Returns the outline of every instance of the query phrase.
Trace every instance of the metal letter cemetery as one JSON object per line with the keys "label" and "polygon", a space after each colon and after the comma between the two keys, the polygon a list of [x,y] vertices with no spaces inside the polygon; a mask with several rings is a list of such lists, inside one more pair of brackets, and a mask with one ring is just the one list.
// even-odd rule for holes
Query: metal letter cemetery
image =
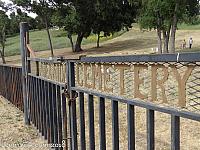
{"label": "metal letter cemetery", "polygon": [[197,85],[200,83],[197,79],[199,71],[196,64],[188,63],[144,63],[128,62],[126,63],[76,63],[75,67],[76,81],[76,86],[80,87],[94,91],[102,92],[107,94],[114,95],[131,99],[135,99],[147,101],[158,104],[188,109],[194,111],[198,111],[199,107],[198,99],[200,96],[196,91],[200,90]]}

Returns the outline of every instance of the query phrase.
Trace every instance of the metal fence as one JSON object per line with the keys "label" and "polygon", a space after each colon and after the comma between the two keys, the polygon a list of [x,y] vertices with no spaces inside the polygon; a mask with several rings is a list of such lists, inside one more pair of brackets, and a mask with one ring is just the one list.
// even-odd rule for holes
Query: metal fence
{"label": "metal fence", "polygon": [[21,67],[13,66],[4,65],[0,65],[0,94],[8,100],[18,108],[21,110],[23,110],[23,101],[22,84]]}
{"label": "metal fence", "polygon": [[[200,54],[182,54],[160,55],[125,56],[107,57],[86,57],[79,60],[73,60],[55,59],[51,60],[47,59],[30,58],[30,55],[27,50],[26,43],[27,28],[22,23],[21,28],[22,66],[22,81],[24,88],[23,92],[24,96],[24,105],[25,121],[33,123],[41,133],[55,149],[85,150],[88,149],[92,150],[99,149],[103,150],[107,149],[120,150],[120,123],[119,118],[121,114],[119,105],[122,104],[126,105],[126,123],[126,131],[127,137],[126,141],[128,146],[126,149],[132,150],[136,149],[136,134],[137,130],[136,125],[136,106],[146,110],[146,116],[143,122],[146,122],[146,137],[147,145],[146,149],[151,150],[155,150],[155,113],[160,112],[170,115],[171,121],[171,150],[177,150],[181,149],[180,140],[180,119],[185,118],[196,121],[200,121],[199,107],[200,103],[199,98],[199,84],[200,78],[199,74]],[[111,119],[112,124],[111,131],[112,142],[108,143],[108,133],[106,126],[107,109],[106,105],[107,101],[111,103]],[[8,75],[8,71],[4,68],[0,75],[4,77],[1,83],[4,83],[8,78],[12,79],[12,75]],[[2,93],[5,97],[9,96],[4,87]],[[98,118],[98,122],[94,121]],[[97,127],[99,132],[96,132]],[[9,85],[11,87],[12,81]]]}
{"label": "metal fence", "polygon": [[[97,149],[96,144],[96,136],[100,142],[100,149],[104,150],[110,148],[116,150],[120,149],[119,134],[119,120],[120,112],[118,105],[122,103],[127,105],[127,121],[128,149],[133,150],[136,148],[136,138],[135,134],[137,130],[135,127],[135,107],[138,107],[146,109],[146,129],[147,149],[151,150],[155,149],[155,112],[161,112],[171,115],[171,150],[180,150],[180,118],[185,118],[200,121],[199,107],[200,102],[199,97],[199,84],[198,84],[200,77],[198,73],[199,71],[200,54],[174,54],[170,55],[158,55],[148,56],[150,55],[136,56],[96,57],[87,57],[80,60],[73,61],[69,61],[68,67],[69,81],[68,88],[69,88],[72,101],[71,108],[71,121],[72,125],[71,129],[72,139],[72,149],[88,149],[92,150]],[[111,101],[112,119],[112,144],[106,145],[107,134],[105,116],[105,101]],[[95,117],[94,98],[98,97],[99,133],[95,133]],[[89,141],[86,136],[85,126],[89,126]],[[74,96],[77,91],[79,100],[75,101]],[[151,93],[149,97],[144,95],[149,91]],[[88,115],[89,120],[86,125],[85,119]],[[167,94],[167,90],[171,90],[172,94]],[[84,101],[87,101],[88,105],[86,107]],[[76,108],[78,103],[78,115]],[[87,108],[88,114],[84,113]],[[170,72],[174,77],[170,77]],[[148,81],[150,77],[153,81]],[[156,92],[159,87],[161,90]],[[151,68],[151,72],[147,71]],[[177,84],[173,84],[176,80]],[[132,88],[133,85],[137,86]],[[88,141],[89,145],[85,142]]]}
{"label": "metal fence", "polygon": [[47,139],[49,144],[51,144],[51,147],[57,149],[63,149],[64,145],[67,145],[67,134],[66,130],[67,124],[66,117],[66,99],[64,94],[63,93],[64,83],[63,85],[57,82],[51,81],[42,77],[37,76],[30,74],[28,76],[28,95],[29,105],[28,103],[29,117],[30,121],[34,124],[45,139]]}
{"label": "metal fence", "polygon": [[[27,58],[29,63],[27,71],[27,89],[26,93],[28,102],[27,105],[28,113],[28,117],[32,123],[36,126],[40,133],[47,139],[49,144],[52,144],[52,148],[59,149],[98,149],[120,149],[120,127],[119,116],[121,115],[119,105],[124,103],[127,107],[127,131],[127,136],[128,150],[136,149],[136,129],[135,124],[137,120],[135,117],[136,113],[135,108],[138,107],[146,109],[146,121],[147,149],[155,150],[155,112],[161,112],[171,115],[171,149],[176,150],[180,149],[180,118],[186,118],[200,122],[198,91],[198,81],[200,77],[198,74],[199,60],[199,54],[181,54],[177,61],[177,55],[173,55],[136,56],[100,57],[86,57],[79,60],[55,60]],[[19,105],[18,100],[12,100],[18,92],[15,83],[21,84],[21,76],[22,71],[20,67],[18,68],[5,66],[1,66],[1,83],[7,86],[1,86],[1,94]],[[61,73],[53,70],[51,74],[54,79],[40,73],[43,70],[39,67],[36,72],[32,67],[35,63],[56,64],[55,67],[63,65],[62,80],[58,80],[57,75]],[[106,102],[111,102],[112,128],[112,143],[107,144],[107,140],[108,136],[106,128]],[[181,78],[185,82],[178,82],[174,85],[167,80],[175,82],[177,75],[173,69],[176,68]],[[151,91],[154,82],[157,82],[156,89],[161,89],[156,92],[156,99],[154,102],[152,99],[155,93]],[[181,91],[181,96],[185,95],[184,101],[179,100],[180,90],[179,84],[185,87],[185,94]],[[173,97],[166,94],[168,89],[168,85],[173,86]],[[191,99],[196,101],[195,109],[190,105]],[[163,88],[166,88],[164,93],[168,101],[163,101]],[[149,97],[142,97],[151,90]],[[165,67],[172,71],[166,72]],[[13,79],[17,74],[18,80]],[[150,81],[153,77],[157,80]],[[158,67],[154,71],[155,64]],[[136,83],[138,87],[132,87]],[[197,90],[193,93],[189,90]],[[98,118],[98,124],[94,121]],[[95,131],[99,127],[99,133]],[[159,85],[160,81],[164,86]],[[183,78],[187,75],[187,80]],[[134,82],[140,80],[140,83]],[[65,146],[63,147],[54,147],[56,146]],[[137,76],[133,75],[138,72]],[[174,78],[169,75],[171,73]],[[98,104],[98,108],[94,107]],[[148,70],[153,70],[153,73]],[[22,88],[19,92],[22,93]],[[141,94],[138,97],[138,92]],[[156,72],[156,79],[154,76]],[[168,77],[166,80],[166,74]],[[185,68],[182,70],[178,69]]]}
{"label": "metal fence", "polygon": [[[43,77],[47,79],[56,81],[62,83],[66,83],[66,63],[61,56],[57,58],[52,59],[40,58],[32,58],[30,62],[31,67],[31,71],[30,72],[35,75]],[[29,57],[28,60],[30,60]]]}

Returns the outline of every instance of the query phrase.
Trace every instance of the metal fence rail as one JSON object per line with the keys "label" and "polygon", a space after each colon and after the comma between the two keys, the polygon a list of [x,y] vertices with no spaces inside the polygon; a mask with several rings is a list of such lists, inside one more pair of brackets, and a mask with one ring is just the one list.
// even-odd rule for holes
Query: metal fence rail
{"label": "metal fence rail", "polygon": [[54,59],[36,58],[28,58],[28,60],[30,63],[31,67],[30,72],[35,75],[38,76],[44,77],[44,78],[48,79],[62,83],[66,83],[66,61],[61,57],[59,58]]}
{"label": "metal fence rail", "polygon": [[18,108],[21,110],[23,110],[23,101],[22,84],[22,78],[21,74],[22,72],[21,67],[13,66],[4,65],[0,65],[0,94],[8,100]]}

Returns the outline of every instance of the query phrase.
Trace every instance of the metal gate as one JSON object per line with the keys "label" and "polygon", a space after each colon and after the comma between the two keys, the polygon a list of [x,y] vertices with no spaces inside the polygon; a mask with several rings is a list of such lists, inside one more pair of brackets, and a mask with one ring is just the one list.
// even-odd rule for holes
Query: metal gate
{"label": "metal gate", "polygon": [[[200,107],[199,81],[200,77],[199,74],[200,54],[189,54],[155,55],[151,56],[147,55],[139,56],[93,57],[86,57],[79,60],[64,60],[63,58],[53,59],[47,59],[31,58],[26,46],[28,39],[28,30],[25,24],[21,24],[21,39],[23,67],[24,103],[25,120],[28,125],[31,121],[48,141],[54,149],[63,149],[63,143],[65,149],[77,150],[79,149],[83,150],[88,149],[92,150],[99,149],[103,150],[107,149],[120,150],[119,119],[120,113],[119,104],[125,104],[127,113],[127,149],[132,150],[136,149],[136,134],[137,129],[135,126],[136,121],[135,114],[136,116],[135,107],[146,109],[146,138],[147,144],[146,149],[151,150],[155,150],[155,112],[160,112],[171,115],[171,150],[180,150],[180,118],[186,118],[200,122],[200,117],[199,113]],[[111,102],[112,138],[112,142],[107,145],[106,114],[106,102]],[[96,115],[99,119],[98,124],[95,123]],[[95,102],[97,102],[98,107],[94,109]],[[98,108],[98,115],[94,112]],[[95,132],[97,127],[99,132]],[[85,130],[88,126],[88,132]],[[96,141],[99,141],[97,145]]]}

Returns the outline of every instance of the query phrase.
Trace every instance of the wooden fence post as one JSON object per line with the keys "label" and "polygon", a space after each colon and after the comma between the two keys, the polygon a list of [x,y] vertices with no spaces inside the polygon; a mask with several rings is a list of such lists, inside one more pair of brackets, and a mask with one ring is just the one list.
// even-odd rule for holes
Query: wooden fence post
{"label": "wooden fence post", "polygon": [[28,52],[27,51],[26,45],[27,41],[28,24],[29,23],[24,22],[20,23],[20,43],[21,51],[22,67],[22,77],[23,91],[23,95],[24,111],[24,115],[25,123],[26,125],[30,125],[30,120],[28,110],[28,102],[27,85],[27,76],[29,68],[27,67],[29,66],[27,62],[27,56],[29,56]]}

